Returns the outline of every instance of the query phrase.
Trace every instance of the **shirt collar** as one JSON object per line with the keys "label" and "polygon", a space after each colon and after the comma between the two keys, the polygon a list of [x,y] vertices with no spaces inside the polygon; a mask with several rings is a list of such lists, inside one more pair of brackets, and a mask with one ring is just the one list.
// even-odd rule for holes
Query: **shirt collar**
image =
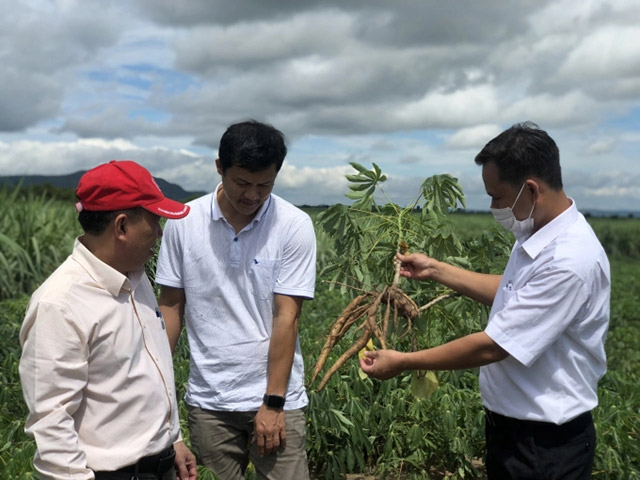
{"label": "shirt collar", "polygon": [[[212,198],[211,216],[213,221],[225,219],[221,209],[217,198],[217,194],[219,190],[222,186],[222,182],[220,182],[213,193]],[[272,194],[270,194],[266,201],[261,205],[254,218],[250,223],[252,225],[259,222],[263,217],[269,208],[272,201]]]}
{"label": "shirt collar", "polygon": [[538,254],[558,236],[576,221],[579,215],[575,202],[571,197],[569,199],[572,205],[547,224],[524,241],[521,246],[531,258],[536,258]]}
{"label": "shirt collar", "polygon": [[99,259],[88,249],[80,241],[78,236],[75,241],[72,254],[72,258],[83,267],[95,282],[102,288],[115,297],[119,296],[122,290],[131,291],[140,283],[144,270],[135,271],[126,276]]}

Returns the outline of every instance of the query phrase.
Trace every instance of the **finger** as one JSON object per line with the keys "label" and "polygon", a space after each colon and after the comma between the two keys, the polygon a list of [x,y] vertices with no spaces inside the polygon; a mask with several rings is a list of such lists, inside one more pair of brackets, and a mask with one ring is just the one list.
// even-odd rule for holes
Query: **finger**
{"label": "finger", "polygon": [[276,441],[275,440],[276,436],[268,436],[267,438],[266,436],[265,449],[265,454],[269,454],[269,453],[273,452],[276,447],[275,446]]}
{"label": "finger", "polygon": [[196,464],[194,462],[189,468],[189,473],[190,475],[189,480],[196,480],[198,475],[197,468]]}
{"label": "finger", "polygon": [[264,457],[265,453],[265,437],[262,435],[256,435],[255,438],[259,455]]}
{"label": "finger", "polygon": [[286,445],[286,430],[283,428],[280,432],[280,441],[279,450],[281,451],[285,449]]}
{"label": "finger", "polygon": [[372,364],[371,360],[367,358],[362,358],[359,360],[361,369],[366,372],[368,371],[368,369]]}
{"label": "finger", "polygon": [[185,480],[195,480],[197,477],[197,462],[195,456],[191,452],[187,460],[186,464],[188,472],[187,473],[187,477],[185,477]]}
{"label": "finger", "polygon": [[188,479],[189,477],[189,473],[187,469],[185,464],[181,462],[177,467],[177,477],[180,479]]}

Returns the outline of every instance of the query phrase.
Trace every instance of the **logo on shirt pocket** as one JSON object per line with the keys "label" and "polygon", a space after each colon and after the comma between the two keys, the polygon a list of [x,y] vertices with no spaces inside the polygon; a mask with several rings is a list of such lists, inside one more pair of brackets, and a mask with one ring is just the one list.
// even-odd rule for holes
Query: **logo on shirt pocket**
{"label": "logo on shirt pocket", "polygon": [[249,273],[251,279],[252,293],[257,297],[264,300],[271,299],[273,295],[273,291],[277,277],[279,268],[279,260],[272,260],[260,258],[254,258],[251,262]]}
{"label": "logo on shirt pocket", "polygon": [[503,304],[506,305],[510,301],[517,295],[517,291],[514,287],[511,281],[509,281],[502,289],[503,300]]}

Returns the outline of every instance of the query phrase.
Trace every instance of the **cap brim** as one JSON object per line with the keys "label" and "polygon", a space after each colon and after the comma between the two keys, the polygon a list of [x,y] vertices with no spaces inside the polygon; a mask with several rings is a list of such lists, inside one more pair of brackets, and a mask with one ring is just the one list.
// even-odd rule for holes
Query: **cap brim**
{"label": "cap brim", "polygon": [[179,219],[184,217],[190,212],[190,207],[182,203],[166,198],[161,201],[141,206],[150,212],[162,217],[172,219]]}

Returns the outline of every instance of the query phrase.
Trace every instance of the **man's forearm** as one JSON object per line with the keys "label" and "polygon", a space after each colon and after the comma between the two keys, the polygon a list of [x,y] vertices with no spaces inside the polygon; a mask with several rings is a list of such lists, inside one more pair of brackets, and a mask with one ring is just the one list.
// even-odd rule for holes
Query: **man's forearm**
{"label": "man's forearm", "polygon": [[301,312],[302,298],[276,295],[273,325],[269,348],[268,361],[267,393],[285,396],[294,357],[298,330],[298,320]]}
{"label": "man's forearm", "polygon": [[486,305],[491,306],[497,292],[502,276],[498,275],[478,273],[460,268],[443,262],[439,262],[437,273],[432,279],[470,298]]}
{"label": "man's forearm", "polygon": [[183,323],[185,300],[184,290],[180,289],[163,286],[158,300],[159,308],[164,320],[167,334],[172,352],[175,350],[181,331]]}
{"label": "man's forearm", "polygon": [[297,321],[293,322],[288,322],[280,321],[274,327],[270,342],[268,358],[268,368],[267,389],[265,393],[273,394],[283,396],[285,395],[294,357],[297,334]]}
{"label": "man's forearm", "polygon": [[433,348],[404,354],[402,361],[402,370],[453,370],[473,368],[489,364],[506,358],[509,354],[483,332],[477,332]]}

